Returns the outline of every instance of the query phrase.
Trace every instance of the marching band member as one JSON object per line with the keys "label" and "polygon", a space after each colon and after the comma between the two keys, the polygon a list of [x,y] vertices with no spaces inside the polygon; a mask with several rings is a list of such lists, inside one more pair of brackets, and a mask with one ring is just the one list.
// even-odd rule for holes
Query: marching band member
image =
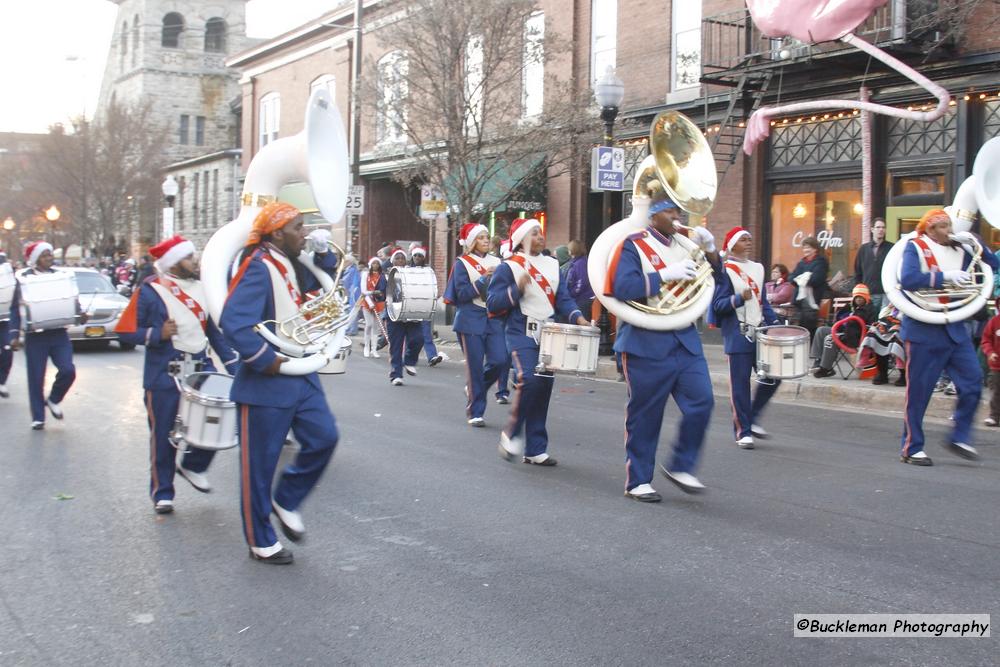
{"label": "marching band member", "polygon": [[176,471],[198,491],[208,493],[212,489],[205,473],[214,456],[214,451],[191,448],[176,464],[176,450],[168,437],[177,417],[181,394],[171,370],[180,363],[206,371],[216,371],[206,351],[209,343],[231,373],[239,360],[207,315],[194,244],[180,236],[175,236],[149,249],[158,275],[147,278],[134,293],[116,328],[123,342],[145,346],[143,385],[150,435],[150,494],[156,513],[165,514],[173,511],[175,464]]}
{"label": "marching band member", "polygon": [[9,345],[10,335],[9,323],[10,319],[10,308],[16,288],[16,281],[12,266],[7,260],[6,253],[0,252],[0,398],[9,398],[9,392],[6,385],[13,362],[13,351]]}
{"label": "marching band member", "polygon": [[[19,284],[11,304],[9,332],[11,350],[17,351],[23,345],[25,349],[28,387],[33,430],[44,430],[46,406],[55,419],[63,420],[64,414],[60,404],[75,380],[76,372],[72,357],[72,345],[65,327],[61,327],[25,333],[23,344],[20,339],[21,317],[20,312],[21,282],[27,276],[57,272],[52,267],[54,260],[51,243],[41,241],[28,244],[24,252],[28,268],[18,276]],[[58,370],[47,400],[44,391],[44,386],[47,362],[50,358]],[[81,321],[86,322],[86,314],[82,313],[77,301],[77,311]]]}
{"label": "marching band member", "polygon": [[759,384],[751,402],[751,373],[756,371],[756,348],[752,331],[763,324],[776,324],[778,320],[763,292],[764,266],[749,259],[752,243],[750,232],[742,227],[734,227],[726,234],[723,247],[727,251],[723,275],[717,280],[712,305],[713,314],[722,333],[730,370],[730,385],[736,443],[742,449],[754,449],[753,435],[766,439],[767,433],[757,423],[767,403],[780,385],[780,380]]}
{"label": "marching band member", "polygon": [[478,428],[485,425],[483,416],[486,408],[488,390],[507,369],[507,345],[504,337],[503,318],[489,316],[486,307],[487,288],[500,261],[498,257],[488,254],[489,234],[485,226],[475,223],[466,223],[460,231],[460,241],[467,253],[457,259],[452,269],[444,295],[445,302],[457,306],[453,327],[465,356],[466,374],[466,412],[468,423]]}
{"label": "marching band member", "polygon": [[[979,402],[982,386],[982,370],[964,321],[935,324],[920,321],[903,314],[900,335],[905,342],[907,387],[904,406],[905,413],[901,445],[901,462],[930,467],[932,461],[924,451],[924,435],[922,423],[934,386],[942,371],[946,370],[956,386],[958,398],[953,416],[954,428],[946,447],[956,454],[967,459],[979,458],[975,449],[970,443],[972,418]],[[907,291],[942,287],[946,284],[967,284],[972,279],[967,271],[972,257],[970,249],[977,242],[972,232],[959,232],[951,239],[952,220],[944,210],[936,209],[924,214],[916,228],[917,236],[909,241],[904,249],[900,272],[900,286]],[[998,266],[997,258],[985,243],[981,243],[983,250],[982,260],[996,270]]]}
{"label": "marching band member", "polygon": [[[412,376],[417,374],[415,366],[419,358],[419,354],[424,342],[421,321],[404,322],[386,319],[385,323],[389,340],[390,352],[390,381],[393,386],[401,386],[403,382],[403,371]],[[390,262],[392,267],[405,267],[407,263],[406,252],[397,247],[390,255]]]}
{"label": "marching band member", "polygon": [[[230,398],[238,405],[241,466],[241,505],[244,530],[252,558],[274,564],[292,563],[292,553],[281,545],[269,520],[273,510],[285,535],[294,542],[304,537],[305,529],[300,512],[301,504],[319,480],[332,455],[338,440],[338,430],[316,373],[303,376],[280,375],[281,364],[287,360],[253,330],[259,322],[288,319],[298,313],[303,294],[320,286],[313,275],[296,260],[308,240],[317,266],[333,275],[337,256],[326,251],[329,232],[317,229],[306,238],[300,211],[285,203],[271,203],[262,208],[254,221],[240,268],[233,280],[220,322],[227,342],[239,353],[241,362],[234,379]],[[271,497],[273,478],[286,436],[290,428],[301,447],[293,463],[283,471]]]}
{"label": "marching band member", "polygon": [[[705,487],[693,474],[697,464],[714,403],[711,382],[699,335],[693,324],[678,330],[655,331],[623,322],[614,347],[615,351],[622,353],[622,365],[628,393],[626,412],[626,496],[642,502],[659,502],[662,498],[651,485],[666,400],[672,394],[682,416],[670,463],[660,465],[660,470],[669,480],[688,493],[701,492]],[[651,299],[656,300],[663,282],[693,279],[696,274],[696,266],[685,249],[673,240],[679,213],[675,203],[668,199],[653,201],[649,208],[650,226],[625,238],[612,256],[605,293],[621,301]],[[712,234],[703,227],[695,227],[690,231],[715,268],[719,266]]]}
{"label": "marching band member", "polygon": [[512,223],[510,235],[512,256],[497,267],[487,290],[487,310],[492,316],[506,314],[506,339],[516,374],[516,393],[508,425],[501,432],[499,450],[502,457],[509,461],[522,452],[524,463],[546,466],[556,466],[556,460],[547,454],[548,438],[546,427],[547,412],[553,386],[553,375],[537,375],[534,368],[538,362],[540,328],[557,313],[568,318],[568,322],[584,326],[589,325],[571,298],[565,285],[560,280],[558,260],[542,255],[546,240],[538,220],[519,218]]}
{"label": "marching band member", "polygon": [[369,260],[367,270],[362,274],[361,283],[362,312],[364,317],[364,356],[378,358],[381,357],[376,348],[376,343],[382,328],[382,314],[385,308],[385,299],[386,279],[382,269],[382,264],[378,257],[373,257]]}
{"label": "marching band member", "polygon": [[[505,405],[510,403],[510,391],[509,386],[510,380],[511,362],[510,351],[506,350],[506,361],[504,366],[500,372],[497,380],[495,398],[497,403]],[[498,235],[491,240],[491,248],[494,244],[493,241],[496,241],[496,252],[489,253],[504,260],[511,256],[510,245],[510,239],[501,239]],[[506,327],[506,318],[502,316],[490,317],[499,320],[501,324],[501,329],[505,331]]]}
{"label": "marching band member", "polygon": [[[433,367],[440,363],[445,359],[445,355],[439,353],[434,342],[433,335],[432,321],[430,319],[421,321],[421,327],[424,341],[423,348],[428,362],[428,366]],[[411,266],[418,268],[427,268],[427,253],[426,249],[418,244],[411,244]]]}

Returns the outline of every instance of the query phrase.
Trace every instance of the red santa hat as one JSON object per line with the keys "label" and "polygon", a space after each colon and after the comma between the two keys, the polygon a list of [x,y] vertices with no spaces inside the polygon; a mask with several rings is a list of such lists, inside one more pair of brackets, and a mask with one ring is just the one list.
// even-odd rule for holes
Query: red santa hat
{"label": "red santa hat", "polygon": [[378,265],[380,269],[381,267],[381,261],[377,256],[373,256],[368,260],[367,265],[370,268],[373,264]]}
{"label": "red santa hat", "polygon": [[392,262],[397,255],[403,255],[404,261],[407,257],[406,252],[400,248],[396,247],[398,248],[394,248],[390,256],[390,262]]}
{"label": "red santa hat", "polygon": [[175,236],[149,248],[149,253],[155,260],[154,265],[158,272],[167,273],[180,261],[194,254],[196,250],[193,243],[179,235]]}
{"label": "red santa hat", "polygon": [[533,218],[523,219],[525,218],[518,218],[512,223],[510,231],[511,251],[516,250],[530,231],[535,228],[541,229],[541,223],[537,220]]}
{"label": "red santa hat", "polygon": [[34,267],[40,256],[46,251],[53,251],[53,247],[50,243],[43,241],[36,241],[26,245],[24,249],[24,255],[29,266]]}
{"label": "red santa hat", "polygon": [[460,242],[466,250],[469,250],[474,243],[476,239],[481,233],[488,232],[488,229],[482,224],[469,222],[463,225],[460,231]]}
{"label": "red santa hat", "polygon": [[426,258],[427,256],[427,252],[425,248],[419,245],[411,246],[410,251],[411,255],[420,255]]}
{"label": "red santa hat", "polygon": [[751,236],[748,230],[740,226],[736,226],[729,230],[724,239],[724,250],[730,252],[734,244],[744,236]]}
{"label": "red santa hat", "polygon": [[499,249],[500,255],[502,259],[507,259],[512,255],[511,248],[511,241],[508,239],[501,241]]}

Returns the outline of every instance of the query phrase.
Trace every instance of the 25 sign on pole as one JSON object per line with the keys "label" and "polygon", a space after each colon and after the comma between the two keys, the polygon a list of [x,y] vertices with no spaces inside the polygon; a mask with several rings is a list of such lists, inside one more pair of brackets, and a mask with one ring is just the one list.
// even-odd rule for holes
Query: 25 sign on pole
{"label": "25 sign on pole", "polygon": [[349,189],[345,213],[349,215],[364,215],[365,186],[361,185],[352,185]]}

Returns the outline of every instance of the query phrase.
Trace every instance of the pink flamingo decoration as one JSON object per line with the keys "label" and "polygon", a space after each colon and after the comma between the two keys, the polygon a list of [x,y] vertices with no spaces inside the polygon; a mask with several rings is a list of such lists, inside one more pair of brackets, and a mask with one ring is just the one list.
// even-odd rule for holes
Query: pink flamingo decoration
{"label": "pink flamingo decoration", "polygon": [[888,0],[746,0],[752,19],[764,35],[773,38],[792,37],[806,43],[839,40],[861,50],[912,80],[937,98],[939,103],[933,110],[925,112],[913,111],[856,100],[837,99],[821,100],[758,109],[749,119],[743,145],[744,152],[749,156],[756,145],[769,137],[771,117],[780,115],[819,110],[848,108],[894,116],[900,118],[928,122],[938,119],[946,113],[950,100],[948,92],[913,69],[875,46],[859,38],[852,32],[876,10],[886,4]]}

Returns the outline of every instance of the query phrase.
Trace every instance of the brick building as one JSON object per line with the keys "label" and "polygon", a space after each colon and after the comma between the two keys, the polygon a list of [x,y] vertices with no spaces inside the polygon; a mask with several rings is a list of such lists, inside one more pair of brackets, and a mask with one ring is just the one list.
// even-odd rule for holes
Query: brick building
{"label": "brick building", "polygon": [[[858,34],[916,67],[952,93],[954,102],[947,117],[926,124],[880,116],[869,117],[874,160],[868,169],[862,165],[862,116],[845,109],[798,118],[777,118],[770,138],[749,158],[738,151],[744,120],[757,105],[821,98],[856,98],[863,85],[877,103],[921,107],[929,102],[928,93],[858,51],[829,43],[811,47],[791,40],[770,40],[753,27],[742,0],[664,3],[658,0],[544,0],[537,4],[545,34],[561,34],[573,47],[545,61],[546,73],[571,82],[580,91],[589,90],[607,66],[614,66],[626,89],[616,128],[616,143],[626,149],[626,190],[612,196],[611,219],[628,213],[632,172],[648,151],[646,137],[651,120],[663,109],[679,109],[705,130],[715,155],[721,183],[717,204],[705,223],[720,238],[731,225],[742,224],[754,232],[757,256],[766,262],[796,263],[802,236],[821,235],[834,270],[849,271],[863,236],[862,182],[871,183],[871,213],[888,218],[890,236],[907,231],[923,209],[949,203],[983,141],[1000,131],[1000,83],[995,74],[1000,55],[996,31],[984,30],[999,10],[983,2],[956,36],[929,50],[942,34],[925,20],[939,7],[933,0],[894,0],[857,29]],[[328,85],[347,123],[350,98],[353,2],[336,3],[326,15],[229,58],[226,64],[242,72],[244,168],[265,142],[300,131],[303,108],[313,85]],[[435,265],[442,273],[456,246],[440,228],[436,234],[413,218],[415,192],[405,192],[389,177],[406,162],[406,155],[379,139],[377,121],[362,116],[360,173],[366,189],[366,210],[357,227],[356,252],[365,257],[385,241],[414,239],[430,243]],[[587,171],[550,177],[539,194],[537,215],[545,214],[550,247],[578,237],[591,243],[602,227],[602,194],[590,191]],[[380,42],[380,30],[407,3],[368,0],[364,17],[364,59],[380,62],[393,55],[394,45]],[[332,221],[342,239],[348,233],[343,221]]]}

